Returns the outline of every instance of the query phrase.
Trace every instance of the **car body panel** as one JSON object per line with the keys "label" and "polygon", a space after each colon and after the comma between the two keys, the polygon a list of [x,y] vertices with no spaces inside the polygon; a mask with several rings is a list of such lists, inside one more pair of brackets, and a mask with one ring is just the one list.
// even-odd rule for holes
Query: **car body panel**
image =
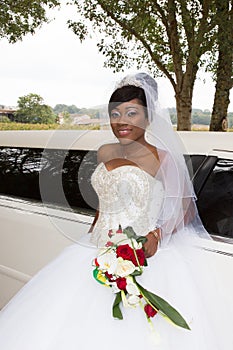
{"label": "car body panel", "polygon": [[[76,235],[87,233],[94,216],[78,212],[65,210],[61,207],[50,205],[49,209],[39,202],[1,194],[0,199],[0,218],[1,222],[0,237],[0,308],[4,306],[19,289],[36,273],[44,266],[56,257],[67,246],[74,243]],[[97,150],[102,143],[117,142],[111,132],[106,130],[102,131],[0,131],[0,147],[21,147],[84,150]],[[178,132],[188,155],[211,155],[222,158],[233,159],[233,133],[180,132]],[[229,293],[233,293],[233,282],[230,277],[233,266],[233,250],[232,239],[214,236],[214,240],[203,240],[200,248],[206,257],[206,263],[211,265],[216,272],[216,276],[221,275],[224,281],[224,286]]]}

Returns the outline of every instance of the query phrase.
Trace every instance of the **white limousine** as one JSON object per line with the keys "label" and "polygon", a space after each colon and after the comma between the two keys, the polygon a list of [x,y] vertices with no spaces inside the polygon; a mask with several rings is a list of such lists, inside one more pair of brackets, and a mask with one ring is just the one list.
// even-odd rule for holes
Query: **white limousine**
{"label": "white limousine", "polygon": [[[74,243],[80,234],[87,232],[94,216],[96,203],[96,198],[90,183],[90,176],[96,165],[96,151],[101,144],[113,141],[113,137],[110,131],[63,131],[0,131],[0,138],[0,255],[0,309],[4,306],[12,297],[34,274],[55,257],[67,246]],[[185,146],[188,165],[192,165],[192,178],[198,199],[197,203],[200,215],[207,230],[213,236],[213,241],[204,240],[201,248],[206,252],[206,263],[211,264],[216,271],[224,279],[224,287],[229,295],[233,293],[233,282],[231,275],[233,266],[233,133],[181,132],[179,134]]]}

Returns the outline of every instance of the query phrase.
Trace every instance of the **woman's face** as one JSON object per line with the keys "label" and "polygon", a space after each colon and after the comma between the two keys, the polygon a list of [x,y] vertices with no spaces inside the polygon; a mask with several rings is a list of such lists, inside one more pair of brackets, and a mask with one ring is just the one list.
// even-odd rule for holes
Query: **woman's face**
{"label": "woman's face", "polygon": [[144,108],[138,99],[134,99],[123,103],[119,105],[111,111],[110,118],[110,122],[112,130],[114,134],[122,144],[127,144],[133,141],[138,141],[136,142],[144,141],[145,130],[148,124],[148,121],[146,117]]}

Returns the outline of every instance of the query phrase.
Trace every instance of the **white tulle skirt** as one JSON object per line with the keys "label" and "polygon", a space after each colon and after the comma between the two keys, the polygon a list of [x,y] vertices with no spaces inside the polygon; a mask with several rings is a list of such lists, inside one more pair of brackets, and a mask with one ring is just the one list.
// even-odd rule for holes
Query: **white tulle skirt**
{"label": "white tulle skirt", "polygon": [[221,300],[221,287],[214,277],[214,272],[206,263],[205,254],[199,250],[184,248],[179,242],[179,235],[174,235],[173,240],[167,248],[159,249],[156,255],[148,260],[149,265],[138,279],[144,287],[166,299],[181,313],[191,327],[191,331],[185,330],[172,325],[158,314],[152,319],[153,330],[150,326],[141,308],[131,309],[123,309],[124,320],[112,319],[112,305],[114,298],[111,289],[103,286],[96,282],[92,275],[92,261],[97,253],[96,249],[78,244],[66,248],[62,254],[37,274],[11,301],[0,313],[0,350],[87,350],[91,349],[112,350],[126,349],[143,350],[157,349],[162,350],[233,350],[233,342],[226,316],[229,309],[225,300]]}

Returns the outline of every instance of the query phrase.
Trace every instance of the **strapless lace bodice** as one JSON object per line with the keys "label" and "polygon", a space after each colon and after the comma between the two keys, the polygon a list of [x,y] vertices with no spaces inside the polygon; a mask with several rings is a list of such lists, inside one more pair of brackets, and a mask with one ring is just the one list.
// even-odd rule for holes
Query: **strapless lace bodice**
{"label": "strapless lace bodice", "polygon": [[135,166],[129,165],[119,167],[109,171],[106,168],[104,163],[100,163],[96,169],[92,176],[92,184],[99,198],[99,217],[94,229],[91,240],[94,244],[101,246],[105,244],[108,239],[108,233],[109,229],[117,229],[119,224],[123,227],[132,226],[135,232],[139,235],[145,235],[151,230],[155,228],[159,213],[162,205],[164,192],[162,183],[146,172]]}

